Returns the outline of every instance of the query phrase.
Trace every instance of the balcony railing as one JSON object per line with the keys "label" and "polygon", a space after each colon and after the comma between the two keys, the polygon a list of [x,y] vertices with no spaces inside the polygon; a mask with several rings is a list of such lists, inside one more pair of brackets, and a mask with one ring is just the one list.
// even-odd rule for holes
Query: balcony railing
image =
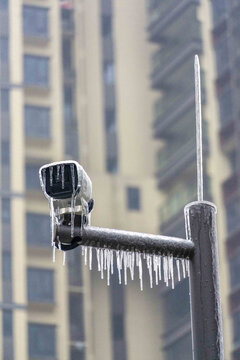
{"label": "balcony railing", "polygon": [[167,24],[175,19],[181,11],[182,11],[190,4],[197,4],[200,0],[165,0],[167,1],[162,1],[158,3],[153,2],[152,6],[150,6],[149,11],[148,20],[150,36],[150,40],[156,42],[161,41],[162,35],[161,31]]}
{"label": "balcony railing", "polygon": [[172,123],[184,113],[185,113],[187,109],[194,105],[194,95],[193,91],[187,91],[183,93],[176,94],[176,96],[169,96],[169,97],[167,102],[164,97],[155,103],[154,116],[154,127],[155,137],[159,137],[164,136],[164,132],[165,128],[169,128],[170,124]]}
{"label": "balcony railing", "polygon": [[[193,138],[190,140],[181,147],[177,147],[174,149],[170,149],[167,147],[159,152],[157,159],[157,174],[156,172],[159,187],[165,187],[182,171],[189,165],[194,164],[196,156],[196,149],[195,138]],[[203,151],[205,155],[208,151],[208,147],[207,142],[203,142]]]}

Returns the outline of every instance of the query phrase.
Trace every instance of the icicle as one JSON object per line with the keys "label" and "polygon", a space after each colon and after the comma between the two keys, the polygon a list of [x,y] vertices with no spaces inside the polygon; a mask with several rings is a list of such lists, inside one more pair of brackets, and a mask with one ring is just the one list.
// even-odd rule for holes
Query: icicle
{"label": "icicle", "polygon": [[104,277],[104,256],[103,249],[101,249],[100,252],[101,266],[100,264],[101,278],[102,280]]}
{"label": "icicle", "polygon": [[164,281],[166,284],[167,287],[168,285],[168,260],[167,256],[164,256],[163,259],[163,263],[164,277]]}
{"label": "icicle", "polygon": [[171,260],[169,255],[167,256],[168,266],[168,278],[170,281],[171,277],[171,269],[170,264]]}
{"label": "icicle", "polygon": [[114,261],[113,254],[113,250],[110,250],[110,256],[111,270],[111,274],[115,273],[114,272],[113,261]]}
{"label": "icicle", "polygon": [[176,261],[177,268],[178,278],[179,283],[181,281],[180,266],[180,262],[178,258]]}
{"label": "icicle", "polygon": [[118,249],[116,252],[117,264],[118,274],[119,280],[119,284],[121,284],[121,271],[120,256],[120,252]]}
{"label": "icicle", "polygon": [[162,278],[161,269],[161,257],[159,254],[158,259],[158,265],[159,277],[160,282]]}
{"label": "icicle", "polygon": [[44,186],[44,189],[46,189],[46,170],[45,167],[42,171],[42,178]]}
{"label": "icicle", "polygon": [[53,248],[52,259],[53,263],[55,263],[56,257],[56,249],[54,244]]}
{"label": "icicle", "polygon": [[87,265],[88,255],[87,257],[88,251],[88,247],[86,246],[85,245],[84,258],[85,265]]}
{"label": "icicle", "polygon": [[142,271],[142,264],[141,253],[139,253],[139,272],[140,286],[141,291],[143,291],[143,286]]}
{"label": "icicle", "polygon": [[155,284],[158,285],[158,259],[156,255],[153,255],[153,267],[155,274]]}
{"label": "icicle", "polygon": [[52,165],[49,169],[50,177],[50,185],[52,188],[53,184],[53,168]]}
{"label": "icicle", "polygon": [[61,166],[61,182],[62,188],[63,190],[65,185],[64,180],[64,176],[65,166],[63,163]]}
{"label": "icicle", "polygon": [[82,256],[84,256],[85,252],[85,246],[82,246]]}
{"label": "icicle", "polygon": [[59,181],[60,177],[60,165],[57,165],[57,181]]}
{"label": "icicle", "polygon": [[188,278],[190,275],[190,267],[189,260],[187,259],[185,259],[185,265]]}
{"label": "icicle", "polygon": [[139,254],[140,253],[136,252],[136,265],[138,268],[139,264]]}
{"label": "icicle", "polygon": [[75,213],[75,198],[72,194],[71,203],[71,238],[75,237],[74,236],[74,229]]}
{"label": "icicle", "polygon": [[184,259],[181,259],[183,274],[183,278],[187,277],[186,276],[185,262]]}
{"label": "icicle", "polygon": [[111,259],[111,255],[109,250],[107,249],[105,249],[107,261],[107,284],[109,287],[110,283],[110,275]]}
{"label": "icicle", "polygon": [[175,286],[174,281],[174,272],[173,261],[173,257],[171,254],[169,262],[170,267],[170,271],[172,283],[172,288],[173,290]]}
{"label": "icicle", "polygon": [[71,202],[71,236],[73,239],[74,233],[74,229],[75,211],[75,177],[74,166],[72,163],[70,166],[71,172],[72,188],[73,192]]}
{"label": "icicle", "polygon": [[131,272],[132,270],[132,280],[134,280],[134,273],[135,259],[135,253],[133,250],[131,254],[132,259],[131,260],[132,268]]}
{"label": "icicle", "polygon": [[97,262],[98,267],[98,271],[101,271],[100,256],[100,249],[98,248],[96,248]]}
{"label": "icicle", "polygon": [[50,200],[50,209],[51,225],[51,240],[52,246],[54,245],[55,231],[55,220],[56,222],[55,218],[54,205],[54,201],[52,197]]}
{"label": "icicle", "polygon": [[92,247],[89,247],[89,269],[92,270]]}
{"label": "icicle", "polygon": [[124,252],[123,256],[124,270],[124,280],[126,286],[127,284],[127,252]]}
{"label": "icicle", "polygon": [[67,252],[63,251],[63,266],[65,266],[66,260],[66,253]]}
{"label": "icicle", "polygon": [[75,177],[74,164],[72,164],[70,165],[71,173],[71,177],[73,190],[75,193]]}
{"label": "icicle", "polygon": [[152,256],[148,254],[147,255],[147,266],[149,271],[150,287],[151,288],[153,287],[152,274]]}
{"label": "icicle", "polygon": [[102,250],[104,251],[104,270],[107,270],[107,249]]}

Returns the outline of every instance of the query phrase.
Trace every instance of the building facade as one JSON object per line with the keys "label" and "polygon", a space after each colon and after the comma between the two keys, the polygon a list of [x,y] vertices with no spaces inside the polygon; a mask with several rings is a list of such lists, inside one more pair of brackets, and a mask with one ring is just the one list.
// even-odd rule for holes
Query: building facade
{"label": "building facade", "polygon": [[154,177],[154,142],[151,135],[152,97],[148,76],[149,72],[149,44],[145,35],[145,2],[141,0],[112,2],[108,0],[78,1],[0,0],[1,94],[1,240],[0,244],[1,262],[0,279],[0,359],[57,359],[61,360],[146,359],[151,353],[151,359],[156,360],[161,356],[160,339],[161,318],[158,289],[141,293],[137,279],[126,287],[117,285],[117,279],[113,276],[111,288],[101,279],[96,269],[91,272],[83,265],[80,249],[67,254],[67,266],[62,266],[62,254],[57,252],[56,263],[51,260],[49,209],[39,186],[38,169],[43,164],[69,158],[79,161],[90,175],[93,185],[95,204],[92,220],[94,225],[158,233],[158,217],[157,210],[159,199]]}
{"label": "building facade", "polygon": [[[162,234],[184,236],[184,226],[183,209],[184,205],[196,199],[196,155],[195,122],[194,71],[194,54],[199,54],[201,64],[203,120],[204,195],[204,200],[213,201],[220,209],[225,209],[221,188],[229,173],[229,166],[222,150],[218,135],[219,123],[219,116],[214,83],[215,73],[215,57],[211,34],[212,29],[211,6],[209,1],[188,0],[178,1],[156,1],[148,1],[148,28],[149,40],[154,46],[152,61],[151,84],[154,91],[158,96],[155,102],[155,111],[153,125],[153,133],[155,138],[159,140],[159,148],[156,159],[156,177],[159,189],[164,195],[165,199],[160,206],[160,230]],[[169,360],[175,359],[177,353],[179,358],[192,360],[191,345],[189,303],[189,289],[187,279],[178,285],[174,293],[163,288],[160,297],[165,320],[162,335],[164,359]],[[218,215],[221,289],[224,324],[225,353],[226,359],[231,359],[231,325],[229,319],[228,297],[229,293],[229,274],[226,256],[226,223],[224,210]]]}
{"label": "building facade", "polygon": [[230,275],[230,285],[229,304],[231,320],[232,340],[231,359],[238,359],[240,355],[240,349],[239,328],[240,324],[239,311],[239,283],[237,274],[240,266],[239,247],[238,238],[239,230],[238,226],[239,210],[239,123],[240,110],[238,97],[239,89],[239,76],[238,72],[239,56],[239,42],[240,38],[238,17],[240,9],[240,5],[239,1],[212,1],[212,15],[213,27],[212,31],[213,43],[215,51],[216,72],[215,79],[215,85],[218,102],[220,126],[219,131],[219,137],[224,154],[228,161],[228,170],[225,181],[222,185],[222,193],[226,215],[227,225],[226,243],[225,245],[227,256]]}

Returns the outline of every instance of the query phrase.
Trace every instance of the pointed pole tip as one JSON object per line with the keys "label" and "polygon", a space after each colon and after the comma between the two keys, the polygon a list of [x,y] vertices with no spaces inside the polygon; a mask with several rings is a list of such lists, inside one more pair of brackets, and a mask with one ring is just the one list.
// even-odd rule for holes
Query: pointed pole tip
{"label": "pointed pole tip", "polygon": [[194,59],[195,65],[199,65],[198,66],[200,65],[199,59],[199,56],[196,54],[195,53]]}

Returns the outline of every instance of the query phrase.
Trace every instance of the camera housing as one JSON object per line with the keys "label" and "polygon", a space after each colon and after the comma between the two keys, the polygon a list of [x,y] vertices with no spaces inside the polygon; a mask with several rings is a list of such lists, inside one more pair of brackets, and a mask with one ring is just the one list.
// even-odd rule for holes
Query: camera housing
{"label": "camera housing", "polygon": [[[77,238],[79,239],[80,234],[76,234],[75,228],[82,229],[84,225],[90,225],[90,212],[92,211],[94,203],[92,197],[92,184],[90,179],[80,164],[73,160],[67,160],[69,161],[55,162],[42,166],[39,171],[40,184],[45,195],[49,202],[52,228],[52,245],[64,251],[72,249],[79,245]],[[58,228],[62,225],[69,225],[69,235],[62,238],[58,235]]]}

